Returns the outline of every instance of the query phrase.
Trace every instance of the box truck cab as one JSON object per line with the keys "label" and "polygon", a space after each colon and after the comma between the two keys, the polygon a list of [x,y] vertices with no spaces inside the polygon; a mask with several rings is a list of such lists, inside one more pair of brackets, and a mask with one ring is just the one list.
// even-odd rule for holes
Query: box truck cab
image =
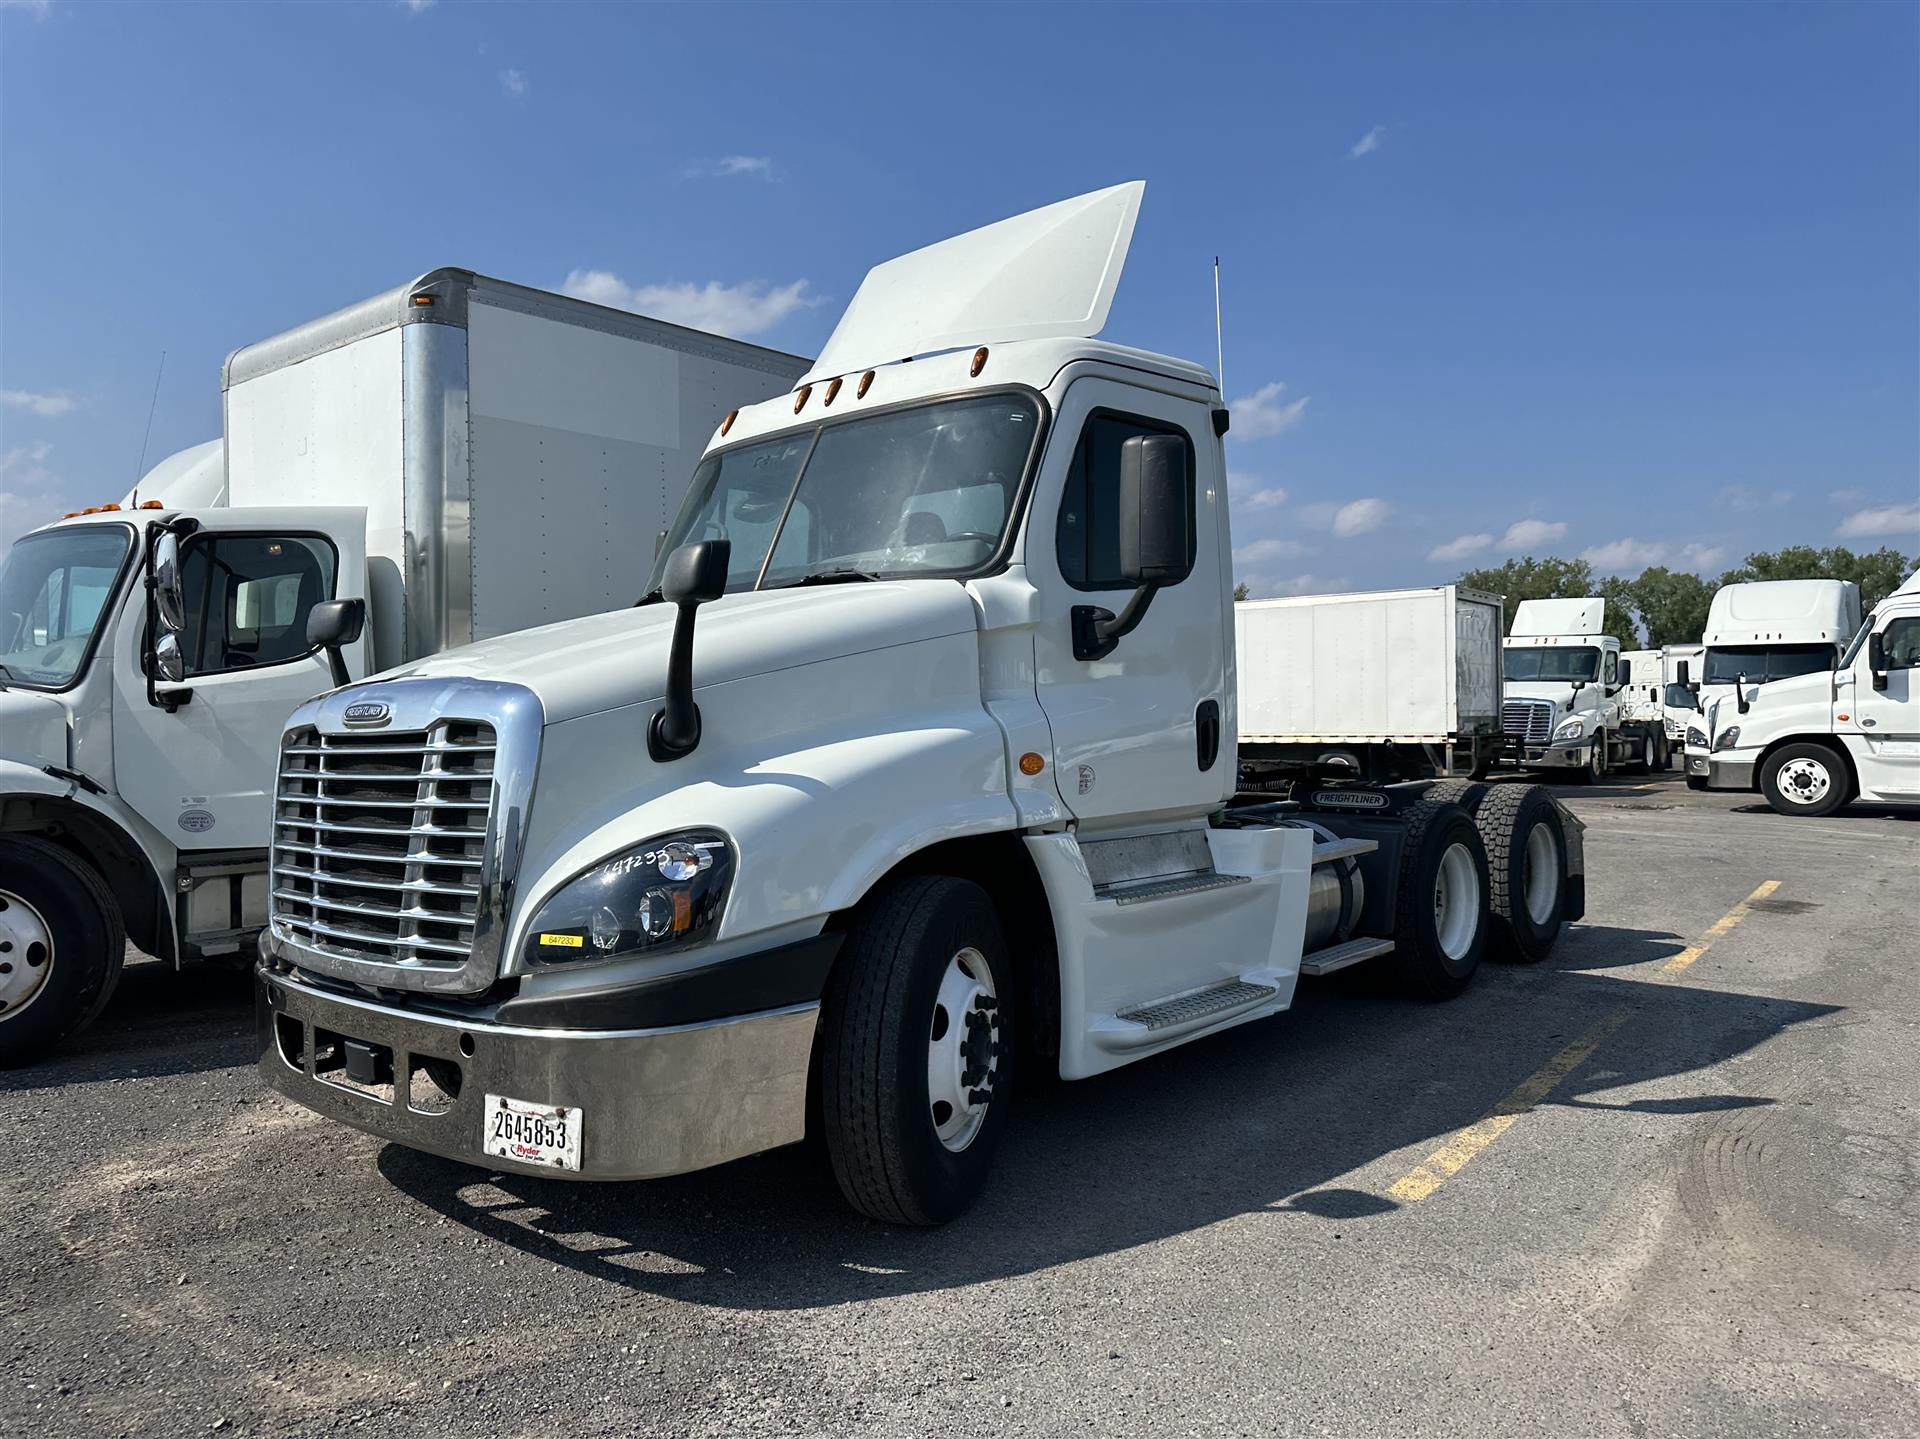
{"label": "box truck cab", "polygon": [[1666,765],[1666,739],[1661,725],[1623,714],[1623,692],[1633,679],[1633,665],[1623,660],[1620,640],[1604,631],[1605,599],[1598,597],[1525,600],[1520,603],[1504,647],[1503,730],[1522,744],[1521,764],[1528,769],[1563,772],[1582,782],[1596,782],[1616,767],[1658,768]]}
{"label": "box truck cab", "polygon": [[128,942],[174,965],[207,958],[249,962],[267,910],[273,796],[285,717],[317,692],[453,644],[632,602],[715,416],[799,372],[803,360],[455,270],[443,270],[233,354],[224,368],[224,437],[160,463],[124,501],[95,507],[20,538],[0,565],[0,936],[26,959],[0,959],[0,1064],[24,1062],[71,1035],[105,1006]]}
{"label": "box truck cab", "polygon": [[1862,626],[1859,587],[1851,581],[1828,580],[1754,581],[1722,586],[1712,597],[1699,670],[1690,677],[1698,683],[1699,720],[1689,724],[1687,770],[1689,785],[1698,789],[1707,785],[1709,736],[1714,706],[1724,702],[1736,710],[1750,703],[1764,685],[1799,676],[1831,672],[1843,649]]}
{"label": "box truck cab", "polygon": [[1920,650],[1920,572],[1875,608],[1843,653],[1836,668],[1775,680],[1749,699],[1743,709],[1724,699],[1714,709],[1706,787],[1717,790],[1758,790],[1774,810],[1785,815],[1825,815],[1854,799],[1901,806],[1920,805]]}
{"label": "box truck cab", "polygon": [[1688,729],[1699,725],[1698,678],[1706,647],[1699,644],[1666,645],[1660,653],[1664,722],[1670,749],[1674,754],[1684,756]]}
{"label": "box truck cab", "polygon": [[888,1222],[932,1223],[958,1211],[981,1184],[1028,1062],[1079,1080],[1288,1008],[1300,977],[1371,959],[1429,998],[1458,993],[1487,947],[1537,959],[1585,904],[1580,826],[1539,786],[1322,786],[1288,801],[1236,804],[1237,689],[1220,390],[1201,365],[1099,341],[1144,187],[1132,183],[1064,202],[907,255],[872,270],[811,370],[785,392],[729,415],[714,429],[642,605],[447,652],[301,706],[283,738],[270,924],[260,944],[260,1067],[267,1084],[341,1123],[491,1169],[600,1180],[674,1174],[801,1139],[812,1121],[850,1203]]}

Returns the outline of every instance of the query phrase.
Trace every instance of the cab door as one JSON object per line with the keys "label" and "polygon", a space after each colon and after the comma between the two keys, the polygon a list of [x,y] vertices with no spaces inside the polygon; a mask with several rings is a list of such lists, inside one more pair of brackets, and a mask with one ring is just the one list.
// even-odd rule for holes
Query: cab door
{"label": "cab door", "polygon": [[1865,796],[1910,799],[1920,796],[1920,683],[1920,612],[1919,608],[1895,612],[1885,619],[1879,635],[1885,662],[1885,689],[1874,689],[1868,645],[1861,645],[1851,671],[1852,685],[1839,691],[1851,702],[1836,706],[1838,711],[1851,711],[1848,722],[1835,721],[1849,746]]}
{"label": "cab door", "polygon": [[[1027,576],[1036,593],[1036,693],[1051,729],[1058,791],[1075,818],[1098,827],[1206,814],[1233,791],[1235,766],[1231,682],[1232,656],[1230,586],[1222,548],[1224,495],[1215,479],[1222,471],[1209,408],[1202,403],[1092,376],[1073,382],[1061,403],[1031,506],[1026,553]],[[1194,543],[1191,567],[1180,580],[1159,586],[1142,621],[1103,658],[1075,657],[1073,610],[1086,605],[1120,613],[1134,589],[1118,578],[1118,481],[1121,446],[1130,436],[1181,435],[1188,443]]]}
{"label": "cab door", "polygon": [[[185,683],[157,687],[160,700],[184,690],[186,701],[173,708],[147,700],[149,620],[140,588],[122,614],[115,646],[114,764],[117,787],[130,806],[181,850],[264,850],[269,842],[271,797],[277,777],[279,740],[287,716],[305,700],[334,686],[326,656],[306,643],[307,613],[322,600],[365,596],[365,510],[357,508],[262,507],[196,512],[200,527],[180,545],[180,569],[187,616]],[[351,676],[366,674],[365,638],[342,650]],[[140,580],[146,579],[144,534]]]}

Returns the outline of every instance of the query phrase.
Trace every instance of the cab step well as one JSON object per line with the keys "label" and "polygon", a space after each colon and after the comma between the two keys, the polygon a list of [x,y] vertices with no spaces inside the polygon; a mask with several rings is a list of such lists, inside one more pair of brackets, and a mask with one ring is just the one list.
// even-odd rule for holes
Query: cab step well
{"label": "cab step well", "polygon": [[1198,893],[1250,883],[1251,876],[1203,872],[1124,882],[1120,884],[1096,887],[1096,898],[1111,901],[1120,905],[1128,905]]}

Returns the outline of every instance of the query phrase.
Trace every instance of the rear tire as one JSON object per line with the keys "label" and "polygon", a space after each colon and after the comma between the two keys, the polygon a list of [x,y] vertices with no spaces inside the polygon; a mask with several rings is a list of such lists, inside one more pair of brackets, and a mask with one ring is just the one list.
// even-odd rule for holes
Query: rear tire
{"label": "rear tire", "polygon": [[992,902],[977,884],[951,876],[908,876],[882,887],[858,912],[827,988],[822,1025],[821,1127],[836,1178],[851,1207],[881,1222],[921,1226],[940,1224],[962,1212],[980,1191],[1009,1111],[1015,1028],[1013,973]]}
{"label": "rear tire", "polygon": [[61,848],[31,835],[0,836],[0,1060],[0,1069],[32,1062],[77,1033],[95,1018],[113,993],[123,964],[126,941],[122,918],[112,894],[96,870]]}
{"label": "rear tire", "polygon": [[1761,770],[1761,790],[1771,808],[1782,815],[1816,817],[1832,814],[1852,799],[1852,777],[1840,755],[1828,746],[1815,743],[1797,743],[1784,746],[1768,757]]}
{"label": "rear tire", "polygon": [[1567,903],[1566,838],[1559,812],[1544,787],[1530,785],[1493,787],[1483,794],[1472,812],[1487,850],[1493,956],[1517,963],[1536,963],[1549,955],[1562,929]]}
{"label": "rear tire", "polygon": [[1483,955],[1489,926],[1487,853],[1472,816],[1457,803],[1428,798],[1407,812],[1407,826],[1400,866],[1400,885],[1395,899],[1394,948],[1388,962],[1399,987],[1412,996],[1436,1000],[1452,998],[1466,988]]}

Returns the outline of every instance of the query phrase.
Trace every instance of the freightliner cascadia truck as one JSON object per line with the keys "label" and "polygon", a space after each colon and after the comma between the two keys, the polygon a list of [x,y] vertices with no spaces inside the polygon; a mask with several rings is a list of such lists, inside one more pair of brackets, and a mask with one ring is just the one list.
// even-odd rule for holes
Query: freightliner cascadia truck
{"label": "freightliner cascadia truck", "polygon": [[161,463],[133,494],[22,536],[0,562],[0,1064],[26,1062],[71,1035],[107,1004],[128,942],[174,965],[205,959],[250,964],[266,914],[278,741],[288,713],[318,691],[451,645],[632,603],[631,554],[651,554],[718,415],[796,377],[805,360],[454,269],[445,269],[233,353],[224,367],[224,438]]}
{"label": "freightliner cascadia truck", "polygon": [[[1029,1065],[1079,1081],[1290,1007],[1300,977],[1370,959],[1422,997],[1459,993],[1487,951],[1538,959],[1584,907],[1582,828],[1539,786],[1380,786],[1329,777],[1280,796],[1237,797],[1235,637],[1220,390],[1202,366],[1099,341],[1144,188],[1131,183],[1048,207],[908,254],[871,270],[814,366],[792,386],[719,422],[637,606],[448,651],[312,700],[290,716],[277,772],[270,917],[258,965],[261,1075],[285,1096],[371,1134],[491,1169],[584,1179],[634,1179],[693,1170],[818,1134],[850,1204],[884,1222],[934,1224],[957,1212],[981,1186]],[[644,576],[651,547],[637,545],[620,563]]]}
{"label": "freightliner cascadia truck", "polygon": [[1622,659],[1621,641],[1603,630],[1605,601],[1600,597],[1531,599],[1520,603],[1504,647],[1503,727],[1522,747],[1519,763],[1529,770],[1566,773],[1579,782],[1598,782],[1618,767],[1646,772],[1666,766],[1668,745],[1661,720],[1632,717],[1624,711],[1623,692],[1634,678],[1632,664]]}

